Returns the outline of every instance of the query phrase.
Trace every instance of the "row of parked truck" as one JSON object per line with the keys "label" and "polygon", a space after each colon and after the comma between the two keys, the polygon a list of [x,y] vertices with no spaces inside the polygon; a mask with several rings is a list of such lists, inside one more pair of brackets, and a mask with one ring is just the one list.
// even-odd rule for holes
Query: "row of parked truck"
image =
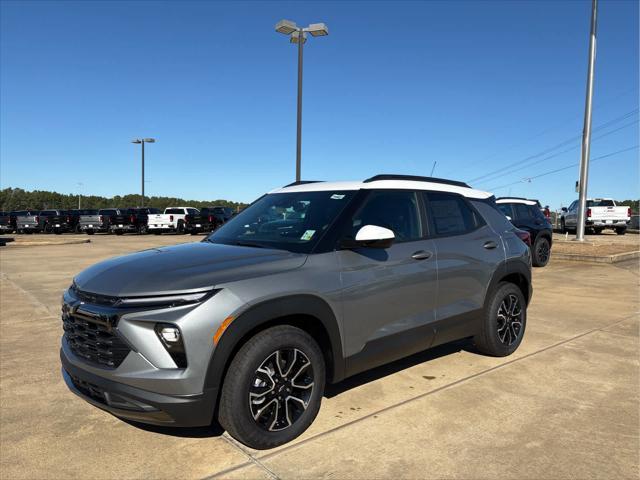
{"label": "row of parked truck", "polygon": [[118,235],[129,233],[143,234],[150,233],[160,234],[164,232],[187,233],[195,234],[214,230],[234,215],[233,208],[219,206],[213,206],[200,209],[189,207],[168,207],[163,211],[151,207],[60,210],[51,209],[38,211],[29,209],[9,212],[0,212],[0,233],[51,233],[60,234],[69,232],[90,234],[99,233],[112,233]]}

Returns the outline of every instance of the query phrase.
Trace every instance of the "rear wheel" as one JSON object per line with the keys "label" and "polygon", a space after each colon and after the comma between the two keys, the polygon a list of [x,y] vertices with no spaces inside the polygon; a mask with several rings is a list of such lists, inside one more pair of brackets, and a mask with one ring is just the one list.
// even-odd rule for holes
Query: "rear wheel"
{"label": "rear wheel", "polygon": [[124,231],[122,230],[116,230],[113,232],[117,235],[123,235]]}
{"label": "rear wheel", "polygon": [[533,266],[540,267],[546,266],[549,261],[551,252],[550,243],[548,239],[544,237],[537,237],[532,249],[532,260]]}
{"label": "rear wheel", "polygon": [[621,235],[625,235],[626,233],[626,228],[616,228],[616,234]]}
{"label": "rear wheel", "polygon": [[181,234],[185,234],[186,232],[185,225],[183,221],[178,221],[176,232],[176,233]]}
{"label": "rear wheel", "polygon": [[230,365],[223,384],[220,402],[219,421],[232,437],[251,448],[260,449],[272,448],[288,442],[302,434],[314,420],[319,410],[325,383],[325,367],[323,355],[318,345],[311,336],[302,330],[287,324],[267,329],[255,335],[240,349]]}
{"label": "rear wheel", "polygon": [[86,230],[86,233],[89,235],[93,235],[95,232],[92,230]]}
{"label": "rear wheel", "polygon": [[501,282],[489,302],[483,318],[480,333],[474,337],[474,343],[483,354],[500,357],[511,355],[517,349],[523,338],[526,325],[526,302],[523,294],[519,287],[513,283]]}

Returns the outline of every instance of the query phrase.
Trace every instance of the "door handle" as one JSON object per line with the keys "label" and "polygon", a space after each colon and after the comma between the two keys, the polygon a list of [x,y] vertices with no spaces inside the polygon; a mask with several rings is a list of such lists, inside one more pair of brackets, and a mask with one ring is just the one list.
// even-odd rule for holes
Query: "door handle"
{"label": "door handle", "polygon": [[432,252],[422,250],[414,253],[411,257],[416,260],[424,260],[429,258],[432,256]]}
{"label": "door handle", "polygon": [[492,241],[488,241],[484,243],[483,247],[486,249],[495,249],[497,246],[496,242]]}

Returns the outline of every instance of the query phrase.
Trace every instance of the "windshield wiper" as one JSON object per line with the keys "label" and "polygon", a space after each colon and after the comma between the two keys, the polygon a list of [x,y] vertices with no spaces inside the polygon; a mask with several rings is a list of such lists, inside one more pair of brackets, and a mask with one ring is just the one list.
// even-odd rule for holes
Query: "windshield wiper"
{"label": "windshield wiper", "polygon": [[266,248],[265,246],[260,244],[249,242],[239,241],[235,241],[237,242],[233,242],[232,245],[249,247],[258,248]]}

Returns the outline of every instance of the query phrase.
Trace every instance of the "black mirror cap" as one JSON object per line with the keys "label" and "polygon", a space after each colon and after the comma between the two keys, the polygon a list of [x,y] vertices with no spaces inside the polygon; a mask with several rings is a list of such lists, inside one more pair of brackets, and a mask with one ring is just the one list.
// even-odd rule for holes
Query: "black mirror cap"
{"label": "black mirror cap", "polygon": [[568,208],[566,207],[562,207],[561,210],[563,212],[567,212],[568,210]]}
{"label": "black mirror cap", "polygon": [[352,238],[343,238],[339,243],[340,249],[348,249],[367,248],[386,249],[392,246],[395,240],[395,238],[362,241],[358,241]]}

